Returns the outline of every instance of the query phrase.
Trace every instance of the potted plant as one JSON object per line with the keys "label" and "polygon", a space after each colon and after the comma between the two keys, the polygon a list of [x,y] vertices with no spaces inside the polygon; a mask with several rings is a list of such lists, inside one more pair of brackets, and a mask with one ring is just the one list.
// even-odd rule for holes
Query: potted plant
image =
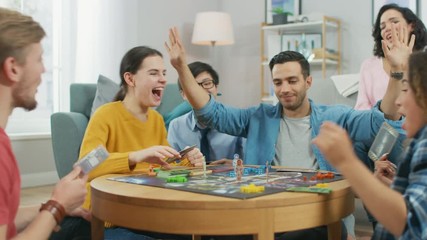
{"label": "potted plant", "polygon": [[272,9],[273,15],[273,25],[285,24],[288,22],[287,19],[288,16],[292,16],[293,14],[290,12],[285,12],[283,8],[281,7],[276,7]]}

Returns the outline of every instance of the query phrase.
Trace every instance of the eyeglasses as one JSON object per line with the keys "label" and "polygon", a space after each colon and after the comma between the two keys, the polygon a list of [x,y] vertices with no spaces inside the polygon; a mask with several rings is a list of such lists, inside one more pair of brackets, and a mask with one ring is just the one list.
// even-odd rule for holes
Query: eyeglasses
{"label": "eyeglasses", "polygon": [[205,89],[210,89],[214,87],[215,85],[213,80],[209,79],[204,79],[202,82],[198,83],[198,85]]}

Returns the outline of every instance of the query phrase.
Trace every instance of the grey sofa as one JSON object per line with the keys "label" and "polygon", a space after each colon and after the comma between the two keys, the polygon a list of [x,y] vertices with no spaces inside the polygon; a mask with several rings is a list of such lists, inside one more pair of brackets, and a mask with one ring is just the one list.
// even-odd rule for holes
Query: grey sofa
{"label": "grey sofa", "polygon": [[[72,170],[73,165],[77,160],[79,156],[80,147],[90,116],[93,102],[96,94],[97,84],[79,83],[73,83],[70,87],[70,112],[58,112],[51,115],[51,130],[53,153],[58,175],[61,178],[67,174]],[[164,92],[164,96],[160,105],[156,110],[164,116],[165,116],[170,112],[178,105],[184,101],[180,94],[176,83],[167,84]]]}

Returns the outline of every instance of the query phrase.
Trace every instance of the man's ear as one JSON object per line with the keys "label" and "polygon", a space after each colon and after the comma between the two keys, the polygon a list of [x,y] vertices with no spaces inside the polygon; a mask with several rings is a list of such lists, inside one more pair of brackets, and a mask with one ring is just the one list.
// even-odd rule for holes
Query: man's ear
{"label": "man's ear", "polygon": [[310,75],[309,77],[308,75],[306,79],[307,89],[311,87],[312,83],[312,76]]}
{"label": "man's ear", "polygon": [[129,72],[125,72],[124,75],[124,79],[128,85],[129,86],[134,87],[135,85],[134,78],[133,80],[133,75]]}
{"label": "man's ear", "polygon": [[4,75],[6,79],[11,84],[19,81],[20,70],[20,66],[14,57],[7,57],[4,61],[2,66],[2,70]]}

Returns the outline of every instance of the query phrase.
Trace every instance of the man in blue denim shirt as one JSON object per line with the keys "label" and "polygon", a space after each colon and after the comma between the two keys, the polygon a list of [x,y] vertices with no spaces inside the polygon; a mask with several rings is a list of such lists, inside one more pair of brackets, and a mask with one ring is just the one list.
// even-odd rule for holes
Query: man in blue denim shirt
{"label": "man in blue denim shirt", "polygon": [[[181,84],[199,120],[211,127],[228,134],[247,138],[244,163],[264,165],[266,160],[277,162],[284,166],[288,166],[292,159],[277,159],[278,153],[285,146],[277,146],[276,143],[282,138],[292,138],[292,136],[283,136],[281,122],[286,118],[300,119],[307,118],[306,131],[310,132],[303,147],[308,148],[317,163],[318,167],[313,164],[313,168],[324,170],[334,170],[315,146],[310,144],[311,140],[317,136],[320,125],[325,121],[333,121],[346,129],[349,133],[352,141],[362,143],[366,146],[370,146],[382,123],[386,121],[403,134],[401,127],[401,121],[393,121],[401,117],[396,112],[394,102],[397,90],[395,86],[390,86],[383,101],[378,102],[373,109],[365,111],[357,111],[347,106],[341,105],[319,105],[308,99],[306,92],[310,88],[312,81],[310,74],[309,63],[299,52],[285,51],[275,56],[270,63],[276,95],[280,102],[275,106],[265,104],[245,109],[232,108],[217,102],[202,89],[198,87],[191,74],[191,78],[183,78],[179,70]],[[397,85],[396,81],[392,80],[389,85]],[[302,159],[296,157],[293,159]]]}
{"label": "man in blue denim shirt", "polygon": [[231,135],[247,137],[244,164],[258,164],[263,165],[267,160],[283,166],[291,166],[295,163],[302,168],[309,168],[325,170],[335,170],[325,159],[318,149],[311,144],[311,140],[317,136],[321,124],[325,121],[331,121],[336,123],[347,130],[352,140],[367,146],[371,145],[382,123],[386,121],[395,128],[401,130],[401,121],[395,121],[401,118],[394,103],[399,91],[398,81],[391,79],[385,97],[373,109],[366,111],[357,111],[347,106],[333,105],[318,105],[307,98],[307,91],[311,86],[312,80],[309,63],[301,53],[290,51],[285,51],[278,54],[271,60],[269,66],[272,74],[275,93],[280,102],[275,106],[264,104],[246,109],[241,109],[229,107],[217,102],[204,91],[198,87],[186,64],[185,53],[175,28],[170,33],[170,46],[166,45],[173,65],[177,69],[182,87],[199,120],[206,125]]}

